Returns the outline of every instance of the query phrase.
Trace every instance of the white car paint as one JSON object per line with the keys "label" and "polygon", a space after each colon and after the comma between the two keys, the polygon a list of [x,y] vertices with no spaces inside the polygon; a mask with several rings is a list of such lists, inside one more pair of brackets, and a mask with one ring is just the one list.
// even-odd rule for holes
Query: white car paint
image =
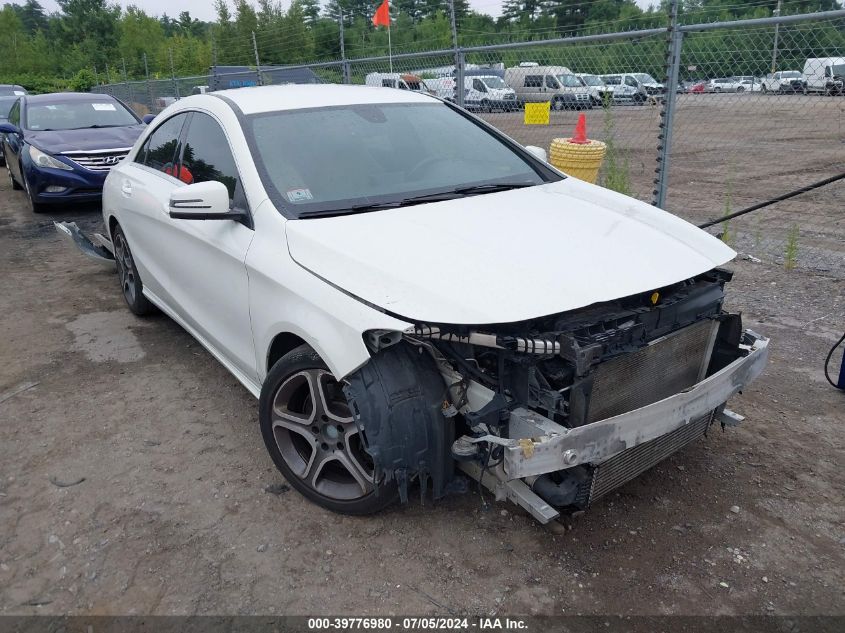
{"label": "white car paint", "polygon": [[676,217],[646,204],[570,177],[563,181],[530,188],[372,213],[315,220],[289,221],[288,242],[292,257],[303,266],[354,295],[395,314],[416,321],[457,324],[505,323],[558,313],[655,289],[701,273],[732,259],[736,253],[719,240]]}
{"label": "white car paint", "polygon": [[155,121],[162,121],[185,110],[209,114],[223,127],[236,162],[254,222],[254,230],[231,221],[174,220],[167,214],[170,193],[184,182],[133,162],[150,131],[142,135],[127,158],[109,174],[104,187],[103,213],[107,228],[113,218],[123,226],[149,299],[195,336],[256,396],[268,371],[267,360],[272,339],[281,333],[297,334],[318,352],[338,379],[370,360],[362,335],[370,329],[405,330],[412,319],[459,323],[504,322],[540,316],[663,286],[706,271],[731,259],[735,253],[721,242],[676,217],[632,199],[573,179],[526,189],[337,218],[288,220],[277,211],[263,187],[232,103],[245,114],[331,105],[430,101],[431,97],[407,91],[367,87],[298,85],[249,88],[188,97],[168,107]]}

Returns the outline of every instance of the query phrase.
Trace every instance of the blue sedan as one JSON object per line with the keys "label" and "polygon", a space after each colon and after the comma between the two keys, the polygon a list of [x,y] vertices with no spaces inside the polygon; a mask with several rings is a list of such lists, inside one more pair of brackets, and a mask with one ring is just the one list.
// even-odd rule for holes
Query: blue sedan
{"label": "blue sedan", "polygon": [[21,96],[9,111],[7,122],[0,124],[0,131],[9,179],[13,188],[25,190],[33,213],[43,212],[53,203],[100,200],[104,180],[111,169],[126,156],[145,127],[144,123],[120,101],[108,95],[81,93],[56,93],[52,94]]}

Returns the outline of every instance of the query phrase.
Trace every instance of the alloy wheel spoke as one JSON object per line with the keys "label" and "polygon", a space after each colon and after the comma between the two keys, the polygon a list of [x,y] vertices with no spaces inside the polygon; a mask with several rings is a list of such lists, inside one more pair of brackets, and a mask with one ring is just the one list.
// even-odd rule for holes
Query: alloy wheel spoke
{"label": "alloy wheel spoke", "polygon": [[319,397],[320,416],[324,415],[328,418],[343,425],[350,424],[353,420],[352,415],[344,415],[332,410],[331,406],[334,402],[326,392],[327,384],[329,381],[334,382],[333,376],[327,371],[321,371],[316,373],[315,380]]}
{"label": "alloy wheel spoke", "polygon": [[[303,371],[289,377],[279,388],[273,403],[273,414],[278,418],[302,425],[309,425],[317,420],[319,398],[315,398],[316,391],[315,378],[311,371]],[[290,392],[296,389],[296,383],[306,382],[309,393],[309,400],[312,408],[308,414],[290,410],[289,406],[292,394]]]}

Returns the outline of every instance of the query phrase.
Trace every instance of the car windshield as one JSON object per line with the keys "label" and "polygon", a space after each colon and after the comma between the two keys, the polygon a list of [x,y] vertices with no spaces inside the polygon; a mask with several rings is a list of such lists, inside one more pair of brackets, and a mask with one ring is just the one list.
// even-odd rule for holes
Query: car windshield
{"label": "car windshield", "polygon": [[633,75],[636,79],[642,83],[657,83],[657,81],[650,75],[646,73],[637,73]]}
{"label": "car windshield", "polygon": [[790,79],[793,78],[798,78],[803,77],[801,73],[797,71],[787,71],[781,73],[781,77]]}
{"label": "car windshield", "polygon": [[504,81],[500,77],[496,76],[490,76],[481,78],[482,82],[490,89],[503,89],[507,87]]}
{"label": "car windshield", "polygon": [[8,114],[14,104],[19,98],[15,96],[11,97],[0,96],[0,119],[8,119]]}
{"label": "car windshield", "polygon": [[413,197],[452,193],[457,189],[481,185],[514,184],[521,186],[537,185],[555,178],[549,172],[544,178],[528,158],[517,153],[491,132],[442,103],[399,103],[395,104],[361,104],[274,112],[251,115],[246,128],[261,177],[274,203],[289,217],[300,217],[318,212],[354,212],[354,208],[401,202]]}
{"label": "car windshield", "polygon": [[604,82],[609,85],[620,85],[621,83],[621,77],[619,76],[605,76],[607,77],[603,77]]}
{"label": "car windshield", "polygon": [[26,110],[26,128],[32,130],[61,130],[80,129],[96,127],[116,127],[137,125],[138,121],[133,114],[117,101],[105,98],[94,98],[82,100],[57,101],[45,103],[28,103]]}
{"label": "car windshield", "polygon": [[839,64],[831,66],[832,76],[838,77],[845,76],[845,64]]}
{"label": "car windshield", "polygon": [[582,75],[581,79],[585,85],[590,86],[601,86],[605,84],[598,76],[592,75]]}
{"label": "car windshield", "polygon": [[557,76],[562,86],[567,87],[582,87],[583,85],[579,78],[574,75],[568,74],[563,74]]}

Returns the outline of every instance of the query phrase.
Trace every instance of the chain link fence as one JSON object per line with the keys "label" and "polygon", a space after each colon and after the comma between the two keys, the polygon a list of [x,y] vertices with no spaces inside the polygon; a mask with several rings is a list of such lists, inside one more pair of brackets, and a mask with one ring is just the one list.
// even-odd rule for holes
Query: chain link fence
{"label": "chain link fence", "polygon": [[[598,183],[663,207],[692,222],[702,223],[845,171],[845,10],[806,15],[693,25],[669,23],[668,27],[549,40],[316,63],[291,67],[215,68],[207,75],[105,85],[98,88],[128,102],[139,114],[156,113],[180,97],[207,91],[253,85],[318,82],[365,84],[427,91],[462,105],[519,142],[548,149],[553,139],[571,137],[579,115],[586,112],[589,136],[609,145]],[[845,276],[845,180],[709,228],[742,254],[769,262]],[[551,110],[548,125],[526,125],[524,105],[548,102]]]}

